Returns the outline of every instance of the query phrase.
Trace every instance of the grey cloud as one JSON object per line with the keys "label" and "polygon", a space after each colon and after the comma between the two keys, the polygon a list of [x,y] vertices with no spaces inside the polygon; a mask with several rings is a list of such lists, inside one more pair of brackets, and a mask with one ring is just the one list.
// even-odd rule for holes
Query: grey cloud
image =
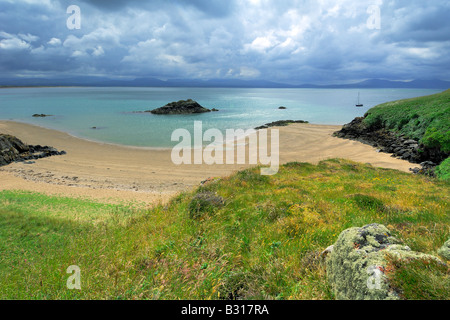
{"label": "grey cloud", "polygon": [[0,70],[8,73],[45,72],[49,74],[86,72],[112,75],[189,78],[242,78],[249,77],[293,83],[353,80],[375,77],[398,79],[425,77],[448,78],[450,62],[450,23],[446,20],[450,13],[448,1],[440,0],[430,2],[398,0],[384,1],[381,6],[382,30],[369,30],[366,25],[368,6],[378,1],[364,0],[359,2],[323,0],[319,3],[311,0],[278,1],[272,0],[257,1],[155,0],[151,1],[93,0],[76,1],[82,12],[82,30],[70,30],[66,29],[67,5],[75,4],[73,0],[41,2],[36,1],[12,2],[0,0]]}
{"label": "grey cloud", "polygon": [[450,11],[450,3],[446,2],[437,1],[435,2],[427,2],[426,5],[410,4],[409,6],[392,8],[386,5],[386,9],[383,13],[383,25],[386,30],[386,37],[394,42],[406,41],[427,42],[437,41],[440,42],[450,40],[450,25],[449,21]]}
{"label": "grey cloud", "polygon": [[187,8],[192,7],[198,10],[214,17],[222,17],[231,13],[235,7],[233,0],[173,0],[171,1],[163,0],[110,0],[106,1],[102,0],[82,0],[82,2],[103,10],[110,10],[114,11],[123,9],[129,7],[139,8],[145,10],[163,10],[174,6],[178,6],[182,8]]}

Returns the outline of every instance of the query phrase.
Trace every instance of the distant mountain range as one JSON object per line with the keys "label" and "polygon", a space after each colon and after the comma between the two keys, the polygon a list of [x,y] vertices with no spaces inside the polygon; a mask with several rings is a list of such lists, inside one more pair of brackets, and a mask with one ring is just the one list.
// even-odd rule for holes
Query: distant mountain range
{"label": "distant mountain range", "polygon": [[78,86],[101,87],[214,87],[237,88],[413,88],[446,89],[450,88],[450,81],[434,80],[390,81],[392,80],[371,79],[355,83],[322,85],[308,84],[294,85],[261,80],[214,79],[208,80],[177,79],[163,80],[152,78],[137,78],[133,80],[118,80],[101,77],[86,76],[84,77],[76,77],[56,79],[38,78],[0,78],[0,86]]}

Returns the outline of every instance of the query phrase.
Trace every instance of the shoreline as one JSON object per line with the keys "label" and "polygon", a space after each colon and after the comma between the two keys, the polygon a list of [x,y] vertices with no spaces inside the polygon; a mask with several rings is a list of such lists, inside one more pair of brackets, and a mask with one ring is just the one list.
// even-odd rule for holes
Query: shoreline
{"label": "shoreline", "polygon": [[[135,149],[148,150],[165,150],[167,151],[172,150],[173,147],[162,147],[140,146],[136,146],[116,143],[110,142],[106,142],[85,137],[79,136],[69,131],[64,131],[62,130],[49,128],[38,124],[36,124],[21,120],[10,119],[8,120],[0,119],[0,123],[2,122],[14,124],[15,123],[27,125],[47,130],[51,130],[60,133],[69,135],[74,138],[102,145],[106,145],[114,147],[119,147]],[[302,123],[309,124],[309,121],[298,120],[279,126],[273,125],[274,122],[265,124],[254,128],[248,128],[243,131],[252,130],[258,131],[262,129],[277,128],[284,127],[291,124],[298,123]],[[235,137],[233,141],[224,139],[224,145],[238,141],[248,137],[250,134],[246,133],[244,136]],[[341,127],[345,124],[319,124],[315,123],[314,125],[325,126],[330,126]],[[284,122],[291,121],[293,120],[278,120],[277,122]],[[197,149],[192,147],[191,150]],[[223,136],[226,138],[226,135]],[[205,147],[206,145],[202,146]]]}
{"label": "shoreline", "polygon": [[[7,121],[0,120],[0,132],[15,136],[27,144],[36,145],[48,145],[68,154],[36,160],[33,164],[20,162],[0,167],[0,190],[21,190],[39,192],[50,195],[77,196],[85,197],[105,202],[117,203],[125,201],[138,202],[150,205],[160,202],[164,203],[179,192],[188,191],[200,185],[202,181],[214,177],[225,177],[237,171],[253,166],[248,164],[176,165],[171,162],[171,149],[159,149],[118,145],[92,141],[76,137],[64,132],[45,128],[21,122]],[[280,165],[289,162],[307,162],[315,164],[322,160],[333,158],[342,158],[370,164],[374,166],[400,170],[406,172],[415,164],[394,158],[387,154],[377,152],[375,148],[355,141],[340,139],[331,135],[343,126],[338,125],[322,125],[297,123],[286,126],[269,128],[279,130]]]}
{"label": "shoreline", "polygon": [[71,136],[71,137],[89,142],[96,143],[102,145],[107,145],[134,149],[151,150],[171,150],[171,147],[161,147],[139,146],[135,146],[116,143],[110,142],[106,142],[89,138],[79,136],[73,133],[66,131],[55,129],[48,128],[44,126],[37,124],[33,124],[25,121],[17,120],[0,120],[0,122],[16,123],[27,125],[47,130],[51,130],[62,134],[66,134]]}

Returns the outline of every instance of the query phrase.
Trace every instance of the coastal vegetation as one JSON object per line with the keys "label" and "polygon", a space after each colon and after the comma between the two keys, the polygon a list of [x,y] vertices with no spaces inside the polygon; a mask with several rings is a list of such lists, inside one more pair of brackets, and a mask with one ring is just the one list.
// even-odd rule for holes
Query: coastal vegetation
{"label": "coastal vegetation", "polygon": [[392,130],[407,137],[418,141],[427,147],[436,148],[444,152],[450,153],[450,89],[440,93],[432,95],[384,103],[369,110],[366,115],[364,121],[369,127],[383,127],[387,129]]}
{"label": "coastal vegetation", "polygon": [[450,158],[448,158],[445,160],[437,167],[435,172],[437,177],[438,177],[443,180],[450,181]]}
{"label": "coastal vegetation", "polygon": [[[443,153],[450,154],[450,89],[440,93],[427,96],[384,103],[373,108],[368,111],[365,117],[364,122],[370,126],[381,126],[398,133],[402,134],[408,138],[417,140],[426,147],[436,149]],[[436,170],[437,176],[446,180],[450,179],[450,161],[447,157]]]}
{"label": "coastal vegetation", "polygon": [[[367,111],[363,118],[356,118],[350,123],[344,126],[335,136],[353,139],[379,147],[381,151],[390,153],[402,159],[417,163],[422,163],[426,161],[425,166],[435,167],[434,174],[441,179],[448,180],[450,175],[449,162],[448,158],[450,154],[450,89],[441,93],[420,97],[389,102],[378,105]],[[429,169],[424,171],[429,173]]]}
{"label": "coastal vegetation", "polygon": [[[260,166],[236,172],[228,177],[207,179],[196,189],[179,194],[168,203],[156,204],[149,208],[140,203],[106,204],[80,198],[51,196],[23,191],[0,191],[0,299],[294,299],[337,299],[342,293],[329,278],[341,279],[338,287],[346,289],[346,283],[339,273],[342,265],[339,252],[348,250],[351,254],[374,245],[387,260],[382,269],[389,282],[390,295],[404,299],[448,300],[450,296],[449,268],[450,208],[450,138],[450,90],[435,95],[386,103],[370,109],[363,118],[357,118],[335,135],[369,143],[404,159],[433,163],[433,174],[417,175],[340,159],[330,159],[316,164],[291,162],[281,166],[277,174],[270,176],[260,175]],[[4,163],[32,158],[41,146],[28,146],[12,136],[2,135],[0,141]],[[70,274],[66,271],[75,265],[81,272],[81,290],[71,290],[66,286]],[[431,258],[405,259],[392,255],[398,242],[406,255]],[[255,129],[306,122],[301,120],[285,120],[266,124]],[[351,250],[337,246],[346,239],[345,234]],[[373,231],[374,240],[365,236]],[[394,249],[382,251],[393,243]],[[330,260],[336,271],[332,273]]]}
{"label": "coastal vegetation", "polygon": [[[47,196],[37,193],[14,191],[0,191],[0,299],[335,299],[326,275],[326,268],[319,255],[322,251],[337,240],[341,232],[349,228],[375,223],[384,224],[391,234],[415,251],[438,256],[439,250],[450,237],[449,183],[427,176],[410,174],[339,159],[330,159],[317,165],[293,162],[281,166],[278,175],[261,177],[259,168],[246,169],[222,179],[211,179],[193,191],[180,194],[167,204],[156,205],[150,209],[141,207],[138,203],[118,205],[106,204],[81,199]],[[449,270],[438,264],[416,262],[410,269],[406,261],[393,261],[390,276],[405,299],[446,299],[450,298]],[[67,268],[73,264],[81,269],[81,290],[70,290],[66,288]]]}

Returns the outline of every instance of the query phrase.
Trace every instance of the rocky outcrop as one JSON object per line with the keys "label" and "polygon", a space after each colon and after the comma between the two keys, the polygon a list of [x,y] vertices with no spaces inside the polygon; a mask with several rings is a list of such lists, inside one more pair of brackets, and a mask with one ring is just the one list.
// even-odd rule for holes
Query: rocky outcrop
{"label": "rocky outcrop", "polygon": [[450,260],[450,239],[446,241],[442,247],[438,250],[438,254],[444,258],[448,260]]}
{"label": "rocky outcrop", "polygon": [[256,127],[255,130],[264,129],[266,129],[270,127],[279,126],[287,126],[288,124],[295,123],[309,123],[308,121],[300,120],[278,120],[280,121],[276,121],[269,123],[267,123],[264,125]]}
{"label": "rocky outcrop", "polygon": [[367,144],[379,149],[380,152],[390,153],[395,157],[415,163],[420,164],[422,168],[417,168],[411,170],[416,173],[427,173],[431,174],[436,166],[450,155],[435,148],[429,148],[414,139],[410,139],[402,135],[398,135],[381,127],[370,127],[365,124],[362,117],[357,117],[351,122],[343,126],[341,130],[334,133],[336,137],[354,140]]}
{"label": "rocky outcrop", "polygon": [[433,260],[443,264],[441,260],[434,256],[412,251],[409,247],[402,245],[400,241],[393,237],[385,226],[377,224],[372,224],[359,228],[351,228],[346,230],[341,233],[333,247],[329,247],[322,255],[326,255],[326,261],[327,277],[337,299],[342,300],[397,300],[401,298],[397,293],[395,288],[391,287],[385,274],[388,264],[387,258],[390,256],[399,259],[405,259],[409,261],[414,259]]}
{"label": "rocky outcrop", "polygon": [[212,110],[205,108],[192,99],[186,100],[181,100],[177,102],[172,102],[162,107],[153,110],[145,111],[154,114],[172,115],[173,114],[190,114],[210,112]]}
{"label": "rocky outcrop", "polygon": [[13,136],[4,134],[0,134],[0,166],[6,165],[13,162],[17,161],[34,160],[51,156],[56,155],[61,155],[66,154],[65,150],[60,152],[54,148],[48,146],[32,145],[27,145],[17,138]]}
{"label": "rocky outcrop", "polygon": [[214,193],[206,191],[198,193],[194,196],[189,204],[189,217],[193,219],[201,219],[206,215],[210,215],[214,213],[218,209],[224,206],[225,202],[225,199],[221,197]]}

